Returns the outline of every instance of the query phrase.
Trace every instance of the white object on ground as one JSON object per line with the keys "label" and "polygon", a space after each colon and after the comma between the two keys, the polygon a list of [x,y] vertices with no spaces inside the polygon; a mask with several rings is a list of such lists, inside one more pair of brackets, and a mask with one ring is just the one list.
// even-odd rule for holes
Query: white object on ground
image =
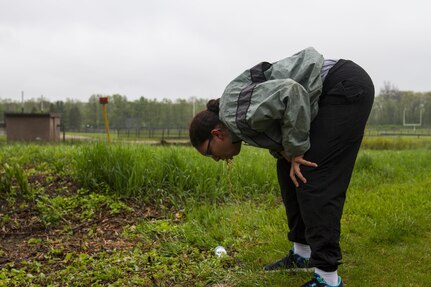
{"label": "white object on ground", "polygon": [[223,246],[217,246],[214,250],[216,255],[218,256],[222,256],[224,253],[226,256],[227,252]]}

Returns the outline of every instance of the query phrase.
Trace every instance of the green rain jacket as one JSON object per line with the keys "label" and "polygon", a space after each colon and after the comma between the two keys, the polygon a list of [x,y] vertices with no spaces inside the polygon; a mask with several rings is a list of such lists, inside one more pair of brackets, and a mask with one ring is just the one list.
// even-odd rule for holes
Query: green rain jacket
{"label": "green rain jacket", "polygon": [[242,140],[251,145],[269,149],[275,157],[280,157],[279,152],[284,150],[289,158],[304,154],[310,147],[309,133],[311,121],[316,117],[318,110],[318,102],[322,89],[321,69],[324,61],[324,57],[313,48],[307,48],[292,56],[273,63],[263,62],[244,72],[228,84],[220,100],[220,110],[219,117],[231,132],[234,141]]}

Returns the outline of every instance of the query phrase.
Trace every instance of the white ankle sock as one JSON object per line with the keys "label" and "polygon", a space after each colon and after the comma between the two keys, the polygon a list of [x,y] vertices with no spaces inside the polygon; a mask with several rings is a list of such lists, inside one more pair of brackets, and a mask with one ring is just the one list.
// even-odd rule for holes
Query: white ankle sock
{"label": "white ankle sock", "polygon": [[317,268],[316,267],[314,272],[320,276],[321,278],[325,280],[325,282],[332,286],[338,286],[338,275],[337,271],[329,272],[327,272]]}
{"label": "white ankle sock", "polygon": [[311,249],[309,245],[302,244],[300,243],[294,242],[293,250],[294,254],[296,254],[304,258],[310,258],[311,254]]}

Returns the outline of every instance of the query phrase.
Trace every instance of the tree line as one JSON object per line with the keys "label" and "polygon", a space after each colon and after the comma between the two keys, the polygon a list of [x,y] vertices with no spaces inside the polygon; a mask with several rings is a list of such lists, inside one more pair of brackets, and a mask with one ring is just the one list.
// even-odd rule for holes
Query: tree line
{"label": "tree line", "polygon": [[369,118],[368,125],[385,127],[392,126],[396,127],[401,126],[404,124],[417,124],[421,123],[424,128],[431,128],[431,92],[422,92],[402,91],[398,90],[395,86],[388,82],[386,82],[375,99],[371,113]]}
{"label": "tree line", "polygon": [[[207,101],[206,99],[180,99],[175,101],[164,99],[160,101],[155,99],[149,99],[142,97],[133,101],[129,101],[126,96],[115,94],[108,97],[109,101],[107,105],[108,122],[111,129],[140,129],[144,128],[153,129],[167,128],[165,129],[187,129],[194,113],[204,109]],[[38,113],[60,113],[63,127],[66,131],[92,131],[104,129],[104,119],[102,106],[99,102],[99,95],[92,95],[87,102],[68,99],[64,101],[57,101],[52,103],[48,101],[40,99],[34,99],[28,100],[23,103],[15,101],[5,100],[0,100],[0,122],[4,122],[4,112],[11,112]]]}
{"label": "tree line", "polygon": [[[194,114],[206,107],[207,99],[179,99],[174,101],[166,99],[161,100],[142,98],[130,102],[125,95],[115,94],[110,96],[107,106],[109,125],[111,129],[187,129]],[[391,126],[402,127],[403,123],[414,124],[421,122],[423,127],[431,128],[431,92],[421,93],[423,92],[401,91],[389,83],[385,83],[375,99],[368,123],[369,126]],[[28,100],[23,103],[10,100],[0,100],[0,123],[4,121],[4,112],[42,113],[60,113],[64,130],[69,131],[86,131],[103,130],[104,124],[102,106],[99,102],[99,95],[92,95],[87,102],[83,102],[70,99],[63,101],[50,102],[42,98]]]}

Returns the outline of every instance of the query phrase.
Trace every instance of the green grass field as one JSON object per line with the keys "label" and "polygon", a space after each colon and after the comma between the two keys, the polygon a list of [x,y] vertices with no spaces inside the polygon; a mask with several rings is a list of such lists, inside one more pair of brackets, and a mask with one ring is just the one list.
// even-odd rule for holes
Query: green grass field
{"label": "green grass field", "polygon": [[[280,272],[263,272],[263,266],[285,255],[291,247],[288,241],[286,216],[278,190],[274,160],[267,151],[248,147],[234,160],[229,174],[224,162],[217,163],[201,156],[190,147],[166,147],[135,144],[121,144],[85,143],[77,145],[8,145],[2,142],[0,152],[0,286],[294,286],[299,286],[311,278],[311,274]],[[367,138],[359,155],[348,193],[342,223],[343,263],[338,271],[347,286],[430,286],[431,246],[431,155],[429,142],[425,139]],[[227,256],[218,257],[214,255],[214,248],[219,245],[226,247]]]}

